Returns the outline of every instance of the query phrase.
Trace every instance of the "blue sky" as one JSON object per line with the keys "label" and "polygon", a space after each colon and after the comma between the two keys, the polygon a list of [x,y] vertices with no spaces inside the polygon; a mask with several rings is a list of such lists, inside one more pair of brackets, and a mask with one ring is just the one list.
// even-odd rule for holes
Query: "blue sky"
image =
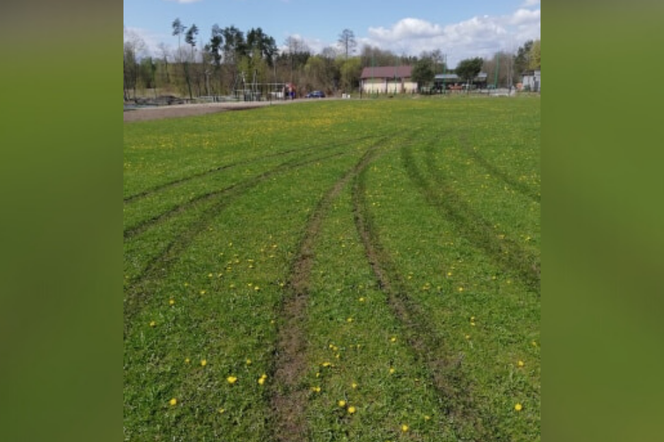
{"label": "blue sky", "polygon": [[401,54],[418,55],[424,50],[440,49],[447,57],[449,66],[453,67],[462,59],[476,56],[487,57],[500,50],[515,52],[526,40],[540,38],[540,0],[458,0],[453,2],[442,0],[174,0],[124,0],[125,39],[138,37],[145,42],[147,52],[157,55],[160,42],[170,48],[177,48],[177,38],[172,35],[171,23],[178,17],[186,27],[195,24],[200,30],[198,38],[203,45],[209,40],[211,29],[215,23],[222,27],[233,25],[245,32],[252,28],[261,27],[265,33],[275,38],[280,47],[289,35],[301,38],[316,53],[329,46],[335,46],[341,30],[348,28],[354,32],[359,48],[365,43]]}

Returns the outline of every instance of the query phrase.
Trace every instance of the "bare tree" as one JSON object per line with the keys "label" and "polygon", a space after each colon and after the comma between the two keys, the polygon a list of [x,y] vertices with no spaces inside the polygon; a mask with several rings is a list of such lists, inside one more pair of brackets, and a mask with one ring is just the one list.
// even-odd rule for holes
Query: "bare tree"
{"label": "bare tree", "polygon": [[169,65],[168,61],[169,51],[168,47],[164,42],[159,43],[158,47],[160,51],[161,58],[163,65],[165,78],[163,83],[170,84],[171,81],[168,67]]}
{"label": "bare tree", "polygon": [[[311,51],[307,44],[300,38],[296,36],[288,36],[284,42],[288,54],[288,58],[290,69],[290,78],[291,84],[294,80],[294,68],[297,60],[303,66],[305,64]],[[306,54],[306,57],[301,57],[300,54]]]}
{"label": "bare tree", "polygon": [[353,31],[349,29],[344,29],[339,36],[338,42],[341,48],[345,55],[345,58],[348,59],[348,56],[354,52],[357,45]]}
{"label": "bare tree", "polygon": [[146,44],[138,34],[124,28],[124,40],[123,69],[124,97],[125,101],[129,99],[129,90],[133,90],[133,97],[136,98],[136,90],[140,69],[140,62],[141,56],[146,52]]}

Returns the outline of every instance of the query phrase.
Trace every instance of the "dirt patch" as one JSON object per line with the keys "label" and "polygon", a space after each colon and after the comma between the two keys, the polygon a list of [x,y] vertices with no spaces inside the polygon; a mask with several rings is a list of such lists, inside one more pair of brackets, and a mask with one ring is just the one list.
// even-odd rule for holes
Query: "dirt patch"
{"label": "dirt patch", "polygon": [[[263,107],[279,105],[284,105],[296,103],[313,103],[320,102],[320,100],[304,99],[294,99],[296,100],[249,102],[226,102],[194,104],[182,104],[139,108],[135,109],[126,109],[123,113],[124,122],[144,121],[151,120],[169,118],[177,118],[195,116],[222,112],[255,109]],[[332,97],[324,99],[327,101],[336,100],[337,98]]]}
{"label": "dirt patch", "polygon": [[225,102],[223,103],[186,104],[180,105],[158,106],[124,110],[123,114],[124,122],[144,121],[151,120],[169,118],[177,118],[202,115],[228,111],[254,109],[262,107],[287,103],[285,102]]}

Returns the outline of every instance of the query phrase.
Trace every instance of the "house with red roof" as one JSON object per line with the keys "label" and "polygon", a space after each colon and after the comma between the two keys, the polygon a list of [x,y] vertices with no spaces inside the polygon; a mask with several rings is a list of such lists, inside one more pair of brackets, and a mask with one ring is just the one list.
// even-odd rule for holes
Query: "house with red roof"
{"label": "house with red roof", "polygon": [[383,66],[381,67],[365,67],[362,72],[360,80],[360,87],[362,92],[367,93],[388,93],[392,94],[403,93],[411,93],[417,91],[417,83],[412,81],[412,66]]}

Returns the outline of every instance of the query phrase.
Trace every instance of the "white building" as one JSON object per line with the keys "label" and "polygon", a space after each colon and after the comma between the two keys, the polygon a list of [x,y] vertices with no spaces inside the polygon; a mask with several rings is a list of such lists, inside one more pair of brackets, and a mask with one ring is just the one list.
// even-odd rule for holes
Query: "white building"
{"label": "white building", "polygon": [[362,70],[360,87],[363,93],[411,93],[417,91],[417,83],[412,81],[412,66],[383,66],[381,67],[366,67]]}
{"label": "white building", "polygon": [[541,92],[541,70],[537,70],[531,71],[526,72],[522,77],[522,90],[526,89],[535,92]]}

